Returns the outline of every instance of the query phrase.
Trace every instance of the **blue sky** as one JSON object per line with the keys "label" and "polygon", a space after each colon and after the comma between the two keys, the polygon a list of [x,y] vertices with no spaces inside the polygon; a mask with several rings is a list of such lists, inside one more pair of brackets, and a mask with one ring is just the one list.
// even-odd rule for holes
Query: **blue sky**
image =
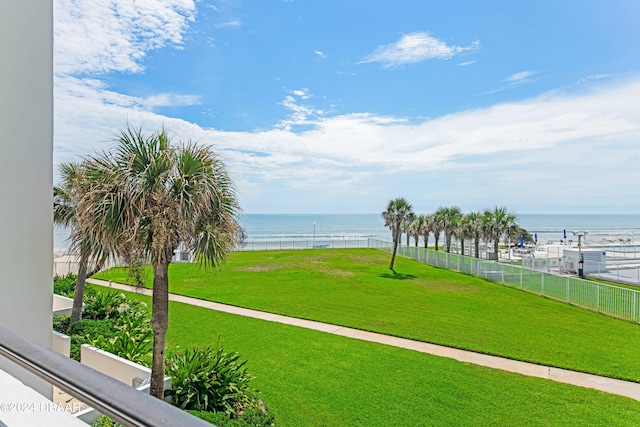
{"label": "blue sky", "polygon": [[175,139],[193,139],[213,146],[226,163],[237,186],[241,205],[246,213],[378,213],[391,198],[406,197],[419,213],[430,213],[440,206],[458,205],[465,211],[504,206],[517,213],[640,213],[640,3],[634,0],[588,1],[347,1],[259,0],[249,1],[135,0],[88,1],[54,0],[55,20],[55,119],[54,166],[108,148],[117,132],[129,122],[150,132],[164,126]]}

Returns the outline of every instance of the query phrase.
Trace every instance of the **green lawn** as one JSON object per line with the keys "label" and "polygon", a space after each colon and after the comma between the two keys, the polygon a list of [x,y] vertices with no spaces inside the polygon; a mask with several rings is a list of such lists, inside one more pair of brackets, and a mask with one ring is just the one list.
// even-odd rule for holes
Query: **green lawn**
{"label": "green lawn", "polygon": [[[170,303],[170,323],[167,338],[170,349],[214,344],[220,334],[226,350],[240,352],[248,361],[249,371],[257,377],[252,384],[262,392],[262,398],[276,417],[279,426],[439,426],[446,425],[537,426],[578,425],[635,426],[640,418],[640,402],[596,391],[490,369],[424,354],[275,323],[221,313],[178,303]],[[147,297],[129,293],[130,297],[151,301]]]}
{"label": "green lawn", "polygon": [[[428,266],[403,258],[397,259],[395,275],[387,269],[390,255],[370,249],[308,250],[234,253],[221,272],[207,273],[193,264],[170,265],[170,291],[189,296],[400,336],[538,363],[636,381],[640,381],[640,360],[637,356],[637,344],[640,340],[640,326],[472,277]],[[95,276],[106,280],[125,281],[127,273],[120,268]]]}

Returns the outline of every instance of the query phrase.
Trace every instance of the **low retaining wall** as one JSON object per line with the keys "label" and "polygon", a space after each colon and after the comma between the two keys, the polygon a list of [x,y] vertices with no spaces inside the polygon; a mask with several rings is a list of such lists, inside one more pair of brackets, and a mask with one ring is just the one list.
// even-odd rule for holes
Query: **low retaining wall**
{"label": "low retaining wall", "polygon": [[[151,375],[150,369],[100,349],[85,344],[81,346],[81,363],[95,370],[133,387],[142,392],[149,393],[150,384],[148,382]],[[102,415],[94,408],[90,408],[73,415],[89,424],[93,422]],[[171,388],[171,378],[165,375],[164,382],[164,390]]]}
{"label": "low retaining wall", "polygon": [[70,356],[70,337],[66,335],[60,333],[56,331],[53,331],[52,340],[52,349],[58,353],[68,357]]}
{"label": "low retaining wall", "polygon": [[66,314],[71,315],[72,310],[73,306],[73,299],[59,295],[53,293],[53,301],[52,310],[54,315],[61,314]]}

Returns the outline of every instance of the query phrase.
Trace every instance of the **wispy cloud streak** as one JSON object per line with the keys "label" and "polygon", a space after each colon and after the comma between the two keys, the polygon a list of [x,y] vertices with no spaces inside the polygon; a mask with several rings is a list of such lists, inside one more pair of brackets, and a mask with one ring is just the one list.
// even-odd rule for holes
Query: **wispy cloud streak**
{"label": "wispy cloud streak", "polygon": [[459,54],[476,50],[479,48],[479,41],[475,41],[470,45],[465,47],[457,46],[450,46],[426,32],[415,32],[401,36],[399,41],[390,44],[378,46],[375,51],[363,58],[359,63],[370,63],[375,62],[381,64],[383,68],[391,69],[399,67],[404,65],[416,63],[431,59],[448,60]]}

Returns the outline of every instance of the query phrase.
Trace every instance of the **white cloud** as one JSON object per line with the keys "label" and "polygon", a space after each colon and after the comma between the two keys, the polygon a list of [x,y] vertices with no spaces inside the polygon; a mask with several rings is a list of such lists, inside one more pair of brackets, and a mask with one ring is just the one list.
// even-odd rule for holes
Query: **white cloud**
{"label": "white cloud", "polygon": [[399,41],[391,44],[378,46],[374,52],[366,56],[360,63],[365,63],[376,62],[381,63],[383,68],[396,68],[400,66],[424,61],[430,59],[437,59],[448,60],[459,54],[479,49],[479,42],[475,41],[470,45],[466,47],[454,46],[449,46],[444,42],[437,39],[426,32],[415,32],[401,36]]}
{"label": "white cloud", "polygon": [[233,19],[228,21],[220,23],[215,25],[215,27],[220,29],[229,28],[238,28],[242,26],[242,23],[240,19]]}
{"label": "white cloud", "polygon": [[287,95],[283,101],[279,103],[291,112],[288,117],[284,119],[274,127],[278,129],[283,129],[289,131],[293,130],[293,126],[314,125],[319,116],[323,116],[325,112],[308,105],[304,105],[299,102],[302,100],[309,100],[312,96],[307,88],[302,89],[289,91],[290,95]]}
{"label": "white cloud", "polygon": [[473,64],[477,61],[475,60],[470,60],[472,61],[467,61],[457,64],[460,66],[468,66]]}
{"label": "white cloud", "polygon": [[536,80],[531,77],[539,73],[536,71],[527,70],[529,71],[524,71],[513,74],[499,81],[503,84],[495,88],[481,93],[483,95],[491,94],[515,88],[522,85],[534,82]]}
{"label": "white cloud", "polygon": [[148,110],[153,110],[159,107],[182,106],[198,105],[200,102],[200,97],[196,95],[186,95],[166,93],[161,93],[150,96],[142,100],[141,103],[144,108]]}
{"label": "white cloud", "polygon": [[586,77],[579,80],[578,80],[577,84],[581,84],[589,82],[595,80],[604,79],[614,77],[614,73],[608,73],[606,74],[598,74],[590,75]]}
{"label": "white cloud", "polygon": [[291,93],[301,99],[308,99],[312,97],[308,88],[304,88],[302,89],[296,90],[292,90]]}
{"label": "white cloud", "polygon": [[[605,86],[574,94],[551,93],[519,102],[498,104],[487,108],[465,111],[415,123],[403,118],[380,116],[368,113],[329,116],[305,104],[300,95],[310,96],[307,90],[289,94],[283,103],[293,114],[273,129],[259,132],[228,132],[202,128],[195,124],[143,110],[144,100],[112,93],[97,82],[67,84],[57,89],[55,162],[72,159],[108,145],[116,130],[126,125],[126,120],[149,131],[165,126],[172,135],[199,140],[221,152],[238,184],[241,193],[250,198],[246,209],[258,209],[271,203],[274,189],[288,195],[280,203],[297,203],[313,192],[318,200],[330,200],[332,194],[357,194],[361,203],[377,203],[377,198],[394,197],[386,193],[401,184],[407,197],[424,198],[425,189],[442,204],[450,200],[454,203],[477,203],[472,208],[483,208],[486,199],[522,210],[530,196],[545,203],[580,203],[576,190],[568,194],[563,188],[581,188],[593,195],[609,193],[614,188],[623,194],[639,196],[635,183],[640,179],[640,173],[635,166],[640,159],[640,122],[635,101],[640,95],[639,80],[611,86]],[[363,205],[349,208],[355,212],[371,212]],[[307,131],[293,132],[296,124],[305,124]],[[629,198],[621,198],[618,203],[624,205]]]}
{"label": "white cloud", "polygon": [[536,71],[523,71],[510,75],[502,81],[506,82],[515,83],[525,82],[529,80],[529,78],[537,73]]}
{"label": "white cloud", "polygon": [[[198,98],[192,95],[161,93],[142,98],[115,92],[95,77],[104,71],[141,72],[143,58],[148,50],[171,44],[179,47],[187,24],[196,12],[192,0],[143,0],[136,2],[136,11],[130,10],[131,2],[114,0],[110,4],[56,0],[55,115],[54,163],[81,157],[108,146],[118,130],[128,122],[150,131],[164,126],[171,135],[213,145],[223,156],[236,181],[248,212],[270,204],[299,206],[306,199],[311,211],[320,212],[324,203],[340,200],[344,204],[333,208],[341,211],[364,212],[376,211],[402,188],[404,195],[415,200],[433,197],[436,205],[476,203],[473,208],[486,207],[486,202],[511,206],[532,206],[535,201],[577,207],[587,195],[625,194],[617,199],[607,195],[607,201],[619,207],[638,199],[640,119],[635,101],[640,97],[640,79],[595,87],[593,83],[609,75],[587,76],[579,94],[549,93],[538,97],[419,121],[366,113],[333,115],[310,104],[313,97],[308,87],[289,91],[281,104],[290,114],[270,130],[251,132],[223,132],[152,112],[155,107],[198,104]],[[477,47],[477,43],[467,47],[449,46],[425,33],[412,33],[393,45],[381,46],[363,62],[378,62],[388,68],[428,59],[448,59]],[[505,88],[534,80],[536,72],[528,70],[513,74],[500,81]]]}
{"label": "white cloud", "polygon": [[[612,151],[639,150],[630,136],[640,133],[640,125],[633,100],[640,96],[640,81],[624,85],[576,95],[546,95],[520,102],[500,104],[489,108],[461,112],[413,124],[404,118],[384,117],[366,113],[324,117],[321,111],[301,104],[294,94],[288,96],[282,104],[294,111],[287,124],[312,124],[312,129],[299,133],[292,132],[289,125],[263,132],[225,132],[201,129],[195,124],[187,125],[189,137],[211,136],[222,148],[234,148],[268,154],[263,157],[244,156],[252,159],[256,166],[274,167],[295,167],[295,163],[305,158],[305,168],[326,163],[345,168],[358,167],[375,167],[379,172],[406,171],[433,171],[460,165],[457,161],[462,158],[484,158],[491,163],[491,156],[507,153],[541,151],[548,153],[587,141],[600,144],[604,140],[625,140]],[[138,120],[176,123],[175,119],[155,115],[136,107],[144,105],[144,100],[120,96],[104,90],[97,85],[74,88],[77,95],[65,98],[76,101],[74,105],[59,111],[62,128],[75,127],[75,123],[91,123],[98,116],[108,117],[109,129],[122,124],[124,117],[133,116]],[[79,102],[92,104],[92,108],[80,108]],[[597,159],[585,159],[592,163]]]}
{"label": "white cloud", "polygon": [[314,50],[313,53],[319,58],[323,59],[327,58],[328,55],[326,54],[322,51],[318,50]]}
{"label": "white cloud", "polygon": [[193,0],[140,0],[133,2],[129,0],[89,1],[55,0],[54,5],[55,22],[54,31],[54,70],[59,75],[69,75],[81,73],[95,74],[112,71],[129,72],[140,72],[142,68],[141,62],[149,50],[161,48],[169,44],[178,45],[182,44],[182,36],[190,20],[194,20],[195,6]]}

